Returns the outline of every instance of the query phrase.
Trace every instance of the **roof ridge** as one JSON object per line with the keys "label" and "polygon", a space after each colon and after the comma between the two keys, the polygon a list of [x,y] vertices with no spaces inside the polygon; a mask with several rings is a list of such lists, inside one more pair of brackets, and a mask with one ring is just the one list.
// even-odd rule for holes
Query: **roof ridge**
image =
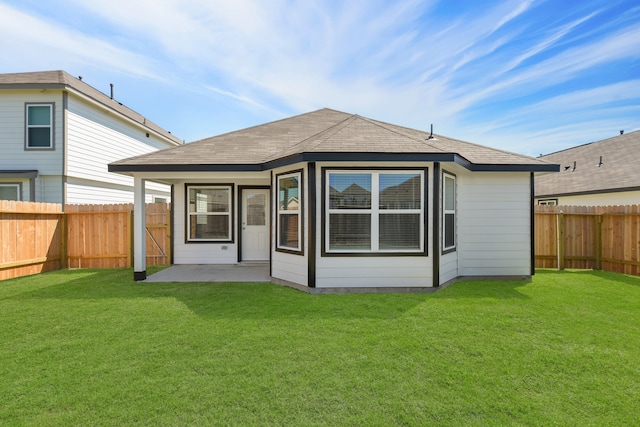
{"label": "roof ridge", "polygon": [[408,138],[416,142],[420,143],[425,144],[437,150],[445,152],[445,150],[433,144],[427,142],[421,138],[414,137],[414,136],[408,133],[402,132],[398,129],[404,129],[421,132],[425,134],[427,132],[417,129],[413,129],[406,127],[398,125],[394,125],[390,123],[380,121],[366,117],[362,116],[357,116],[375,125],[383,128],[389,131]]}
{"label": "roof ridge", "polygon": [[601,140],[593,141],[556,151],[539,156],[537,157],[544,157],[564,152],[597,144],[609,142],[610,140],[620,138],[627,139],[626,136],[631,135],[635,133],[640,132],[640,129],[636,130],[617,135],[607,138]]}

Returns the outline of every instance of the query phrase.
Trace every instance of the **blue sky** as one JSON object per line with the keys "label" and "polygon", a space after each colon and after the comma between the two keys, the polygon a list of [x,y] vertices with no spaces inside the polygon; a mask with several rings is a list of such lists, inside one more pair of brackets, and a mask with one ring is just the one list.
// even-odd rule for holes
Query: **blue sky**
{"label": "blue sky", "polygon": [[0,73],[63,69],[108,94],[110,82],[115,85],[115,98],[188,142],[326,107],[427,131],[432,122],[436,133],[510,151],[535,156],[605,138],[640,129],[640,4],[635,0],[468,1],[284,0],[0,0]]}

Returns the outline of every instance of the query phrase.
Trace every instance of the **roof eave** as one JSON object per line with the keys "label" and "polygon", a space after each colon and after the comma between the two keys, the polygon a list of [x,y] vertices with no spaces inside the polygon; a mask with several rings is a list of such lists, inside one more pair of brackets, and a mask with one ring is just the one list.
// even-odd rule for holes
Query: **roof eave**
{"label": "roof eave", "polygon": [[296,154],[255,164],[133,164],[110,164],[108,168],[110,172],[122,173],[133,172],[192,172],[233,171],[264,171],[303,162],[438,162],[454,162],[473,172],[559,172],[560,165],[553,164],[479,164],[473,163],[454,153],[384,153],[324,152],[312,152]]}

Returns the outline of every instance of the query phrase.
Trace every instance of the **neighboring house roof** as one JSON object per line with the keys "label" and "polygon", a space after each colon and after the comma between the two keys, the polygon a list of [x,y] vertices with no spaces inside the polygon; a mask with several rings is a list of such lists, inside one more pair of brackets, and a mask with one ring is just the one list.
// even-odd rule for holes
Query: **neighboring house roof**
{"label": "neighboring house roof", "polygon": [[57,88],[75,91],[93,100],[150,130],[170,140],[177,145],[182,145],[183,141],[178,138],[171,133],[121,103],[84,82],[78,78],[72,76],[66,72],[61,70],[54,71],[33,72],[0,74],[0,89],[23,89],[46,88]]}
{"label": "neighboring house roof", "polygon": [[637,164],[637,157],[640,152],[640,131],[635,131],[599,141],[590,143],[539,157],[539,159],[561,164],[560,174],[536,176],[535,181],[535,194],[538,198],[545,197],[640,190],[640,169]]}
{"label": "neighboring house roof", "polygon": [[177,147],[111,163],[108,170],[116,172],[173,171],[254,170],[263,170],[300,161],[373,161],[377,160],[454,161],[472,170],[558,171],[558,166],[542,160],[437,135],[430,139],[428,133],[326,108],[285,119],[197,141]]}

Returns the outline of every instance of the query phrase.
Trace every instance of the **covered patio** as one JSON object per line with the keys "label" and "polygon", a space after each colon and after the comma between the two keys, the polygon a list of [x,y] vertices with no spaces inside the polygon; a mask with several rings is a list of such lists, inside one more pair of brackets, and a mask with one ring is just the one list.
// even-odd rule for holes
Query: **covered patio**
{"label": "covered patio", "polygon": [[240,263],[238,264],[215,265],[193,264],[173,265],[156,273],[150,275],[142,282],[271,282],[268,263]]}

